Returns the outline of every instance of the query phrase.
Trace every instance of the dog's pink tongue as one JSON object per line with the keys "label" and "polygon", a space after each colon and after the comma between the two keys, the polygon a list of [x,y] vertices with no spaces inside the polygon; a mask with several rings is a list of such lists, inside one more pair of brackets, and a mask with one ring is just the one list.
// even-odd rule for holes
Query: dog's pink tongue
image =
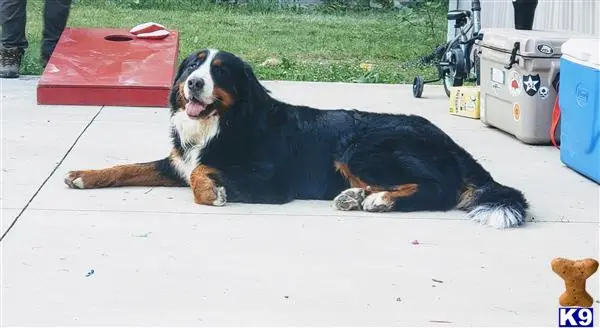
{"label": "dog's pink tongue", "polygon": [[204,105],[194,101],[193,101],[186,103],[185,109],[186,113],[190,116],[198,116],[205,108],[205,106]]}

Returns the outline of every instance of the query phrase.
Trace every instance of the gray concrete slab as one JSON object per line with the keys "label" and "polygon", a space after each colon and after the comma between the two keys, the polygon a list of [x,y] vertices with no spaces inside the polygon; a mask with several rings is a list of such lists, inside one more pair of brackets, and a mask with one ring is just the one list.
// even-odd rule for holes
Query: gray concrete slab
{"label": "gray concrete slab", "polygon": [[101,107],[69,106],[36,106],[35,86],[37,82],[36,78],[24,77],[17,79],[1,79],[0,84],[0,117],[2,144],[2,156],[0,178],[0,208],[23,208],[56,166],[80,133]]}
{"label": "gray concrete slab", "polygon": [[0,208],[0,235],[1,235],[6,231],[7,231],[11,224],[21,211],[21,209],[14,209]]}
{"label": "gray concrete slab", "polygon": [[20,78],[14,79],[0,79],[0,97],[3,108],[1,120],[9,122],[45,122],[49,121],[74,122],[89,122],[89,119],[96,113],[100,106],[87,106],[37,105],[36,90],[37,82],[39,78],[32,76],[21,76]]}
{"label": "gray concrete slab", "polygon": [[[598,230],[582,227],[589,224],[536,223],[517,231],[485,229],[470,222],[429,220],[411,221],[377,217],[362,219],[344,217],[229,215],[225,214],[189,215],[181,214],[80,212],[28,210],[17,229],[12,230],[3,244],[2,325],[121,325],[378,325],[432,325],[435,320],[449,321],[455,326],[523,325],[556,326],[557,300],[564,286],[560,278],[551,271],[549,263],[556,255],[575,258],[596,257],[598,253]],[[587,288],[597,297],[598,279],[589,279]],[[564,236],[578,236],[566,242]]]}
{"label": "gray concrete slab", "polygon": [[[556,326],[557,299],[564,286],[550,268],[552,257],[598,257],[600,187],[560,164],[559,151],[551,147],[526,145],[499,131],[484,126],[478,121],[447,114],[448,100],[440,87],[427,86],[424,99],[412,99],[410,86],[327,83],[265,82],[278,99],[326,108],[349,107],[373,111],[421,114],[439,125],[484,164],[500,182],[523,189],[533,206],[534,220],[521,229],[501,231],[468,222],[462,212],[398,214],[344,213],[333,211],[329,202],[301,201],[272,206],[229,204],[222,208],[195,205],[188,188],[126,188],[71,191],[62,182],[63,174],[72,169],[100,168],[119,164],[158,159],[169,153],[167,109],[105,107],[99,114],[0,245],[1,261],[0,325],[401,325],[449,325],[435,321],[447,321],[454,325],[516,325]],[[27,194],[28,190],[17,188],[40,180],[29,175],[56,165],[52,154],[59,154],[59,146],[31,160],[45,134],[62,133],[66,135],[39,147],[48,148],[75,140],[73,132],[95,113],[92,107],[87,115],[70,107],[54,107],[45,112],[29,100],[28,110],[62,122],[44,131],[41,120],[31,122],[29,117],[12,111],[1,122],[14,121],[10,139],[2,139],[6,155],[16,157],[14,177],[2,191],[17,206],[5,206],[2,215],[15,217],[22,205],[12,193]],[[597,299],[600,295],[598,273],[588,280],[588,291]],[[32,134],[20,142],[18,134],[26,124],[33,124]],[[14,109],[22,99],[13,95],[2,103]],[[32,82],[16,82],[16,90],[32,89]]]}

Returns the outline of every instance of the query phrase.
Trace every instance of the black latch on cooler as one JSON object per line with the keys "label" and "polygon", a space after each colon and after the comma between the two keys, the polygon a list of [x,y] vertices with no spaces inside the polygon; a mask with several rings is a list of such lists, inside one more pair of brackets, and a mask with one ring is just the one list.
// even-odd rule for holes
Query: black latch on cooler
{"label": "black latch on cooler", "polygon": [[520,48],[520,42],[515,42],[511,53],[510,62],[506,65],[503,67],[506,69],[511,69],[513,65],[513,64],[518,63],[518,59],[516,59],[516,56],[517,52]]}

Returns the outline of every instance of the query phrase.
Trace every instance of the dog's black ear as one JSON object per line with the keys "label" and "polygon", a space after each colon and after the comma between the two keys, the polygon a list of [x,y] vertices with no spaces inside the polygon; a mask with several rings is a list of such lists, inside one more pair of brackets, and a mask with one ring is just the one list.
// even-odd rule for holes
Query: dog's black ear
{"label": "dog's black ear", "polygon": [[189,57],[185,58],[179,66],[175,76],[172,82],[172,86],[169,95],[169,102],[171,109],[175,109],[177,105],[178,93],[179,92],[178,83],[179,79],[182,77],[183,73],[188,66],[192,60],[193,56],[187,56]]}
{"label": "dog's black ear", "polygon": [[192,56],[188,56],[183,60],[179,66],[176,74],[172,82],[173,85],[180,79],[183,73],[189,64],[193,57]]}
{"label": "dog's black ear", "polygon": [[245,62],[244,63],[244,73],[247,80],[249,84],[249,90],[247,90],[255,95],[266,94],[270,93],[270,91],[264,87],[256,76],[253,69],[249,63]]}

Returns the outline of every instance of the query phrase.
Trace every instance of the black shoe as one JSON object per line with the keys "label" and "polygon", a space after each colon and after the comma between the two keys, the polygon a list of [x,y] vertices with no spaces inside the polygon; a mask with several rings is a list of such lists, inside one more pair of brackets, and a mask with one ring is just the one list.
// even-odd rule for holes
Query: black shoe
{"label": "black shoe", "polygon": [[22,58],[24,53],[23,49],[14,47],[12,48],[0,48],[0,78],[15,78],[19,77],[19,71],[21,63]]}

